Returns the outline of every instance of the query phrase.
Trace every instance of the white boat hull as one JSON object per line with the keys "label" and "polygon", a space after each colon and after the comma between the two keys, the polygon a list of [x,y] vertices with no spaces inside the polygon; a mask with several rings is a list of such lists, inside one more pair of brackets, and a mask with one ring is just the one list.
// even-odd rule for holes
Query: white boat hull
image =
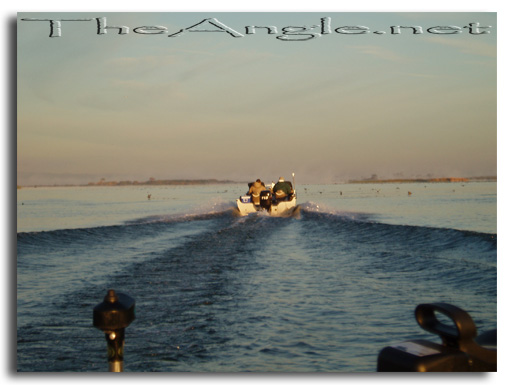
{"label": "white boat hull", "polygon": [[279,202],[270,206],[269,210],[265,210],[260,207],[255,205],[251,202],[247,203],[242,202],[239,197],[236,201],[239,212],[241,216],[245,216],[253,213],[260,212],[268,213],[271,216],[281,217],[282,216],[291,216],[297,207],[296,202],[296,195],[291,200]]}

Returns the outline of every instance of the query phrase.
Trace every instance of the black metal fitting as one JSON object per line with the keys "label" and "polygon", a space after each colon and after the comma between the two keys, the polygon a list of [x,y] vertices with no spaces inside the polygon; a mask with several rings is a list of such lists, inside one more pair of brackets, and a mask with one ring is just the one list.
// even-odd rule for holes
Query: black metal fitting
{"label": "black metal fitting", "polygon": [[124,340],[125,330],[135,318],[135,300],[126,294],[118,293],[111,289],[104,298],[104,301],[93,308],[93,325],[100,330],[104,331],[107,344],[109,371],[114,372],[119,372],[123,371]]}
{"label": "black metal fitting", "polygon": [[[476,327],[470,315],[465,311],[455,306],[444,303],[433,303],[431,304],[421,304],[416,307],[415,316],[418,323],[423,329],[440,336],[443,344],[438,344],[430,341],[420,340],[406,341],[393,346],[389,346],[381,350],[378,359],[377,372],[404,372],[408,371],[421,372],[493,372],[497,370],[496,330],[488,332],[477,338],[477,332]],[[437,317],[437,313],[449,318],[453,325],[449,325],[440,321]]]}

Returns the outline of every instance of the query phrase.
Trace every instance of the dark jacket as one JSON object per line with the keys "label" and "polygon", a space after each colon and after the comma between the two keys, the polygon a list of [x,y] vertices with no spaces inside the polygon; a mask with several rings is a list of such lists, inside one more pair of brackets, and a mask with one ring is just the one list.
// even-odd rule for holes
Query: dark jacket
{"label": "dark jacket", "polygon": [[289,183],[283,182],[279,182],[274,186],[273,191],[277,196],[277,198],[281,198],[287,196],[292,193],[292,189]]}

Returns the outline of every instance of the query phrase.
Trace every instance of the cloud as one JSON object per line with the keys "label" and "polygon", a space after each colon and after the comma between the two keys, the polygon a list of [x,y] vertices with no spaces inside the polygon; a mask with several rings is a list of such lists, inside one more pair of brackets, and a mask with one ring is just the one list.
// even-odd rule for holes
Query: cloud
{"label": "cloud", "polygon": [[407,73],[406,75],[410,76],[411,77],[421,78],[430,79],[437,79],[441,78],[441,76],[440,74],[436,74],[418,73]]}
{"label": "cloud", "polygon": [[169,55],[164,55],[162,56],[152,56],[130,57],[121,57],[109,59],[106,62],[104,68],[110,73],[115,74],[119,77],[129,77],[140,76],[144,74],[153,73],[157,70],[170,67],[178,62],[177,56]]}
{"label": "cloud", "polygon": [[448,37],[438,36],[432,36],[421,38],[426,42],[449,46],[455,48],[462,53],[483,56],[487,57],[496,58],[497,56],[496,44],[492,44],[484,42],[479,40],[459,39],[453,39]]}
{"label": "cloud", "polygon": [[381,46],[371,45],[362,45],[358,46],[353,46],[359,53],[364,54],[371,55],[381,59],[396,62],[404,62],[408,59],[404,57],[391,50],[385,48]]}
{"label": "cloud", "polygon": [[240,50],[230,50],[222,54],[214,55],[194,61],[195,65],[182,66],[183,69],[179,72],[178,79],[183,82],[194,80],[201,77],[215,77],[226,76],[233,77],[238,72],[247,72],[249,68],[257,68],[262,63],[273,59],[275,56],[267,52],[261,52],[255,51],[238,49]]}
{"label": "cloud", "polygon": [[170,100],[176,100],[184,98],[185,94],[177,83],[173,82],[152,83],[135,80],[110,79],[100,86],[86,90],[76,97],[77,104],[91,108],[109,111],[128,111],[133,112],[151,107],[153,110],[157,110]]}

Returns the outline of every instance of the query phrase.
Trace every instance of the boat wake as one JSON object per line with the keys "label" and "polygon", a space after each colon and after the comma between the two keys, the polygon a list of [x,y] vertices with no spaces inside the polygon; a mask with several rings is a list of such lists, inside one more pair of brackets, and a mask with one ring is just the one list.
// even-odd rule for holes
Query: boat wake
{"label": "boat wake", "polygon": [[153,215],[126,221],[123,224],[128,225],[152,224],[155,223],[170,223],[191,221],[202,220],[206,220],[222,216],[234,216],[238,215],[238,210],[232,202],[223,201],[220,199],[214,199],[198,206],[189,212]]}
{"label": "boat wake", "polygon": [[324,204],[309,201],[298,206],[303,211],[310,214],[321,214],[330,216],[339,217],[342,219],[357,221],[374,221],[374,217],[372,214],[356,212],[352,212],[343,210],[339,210]]}

